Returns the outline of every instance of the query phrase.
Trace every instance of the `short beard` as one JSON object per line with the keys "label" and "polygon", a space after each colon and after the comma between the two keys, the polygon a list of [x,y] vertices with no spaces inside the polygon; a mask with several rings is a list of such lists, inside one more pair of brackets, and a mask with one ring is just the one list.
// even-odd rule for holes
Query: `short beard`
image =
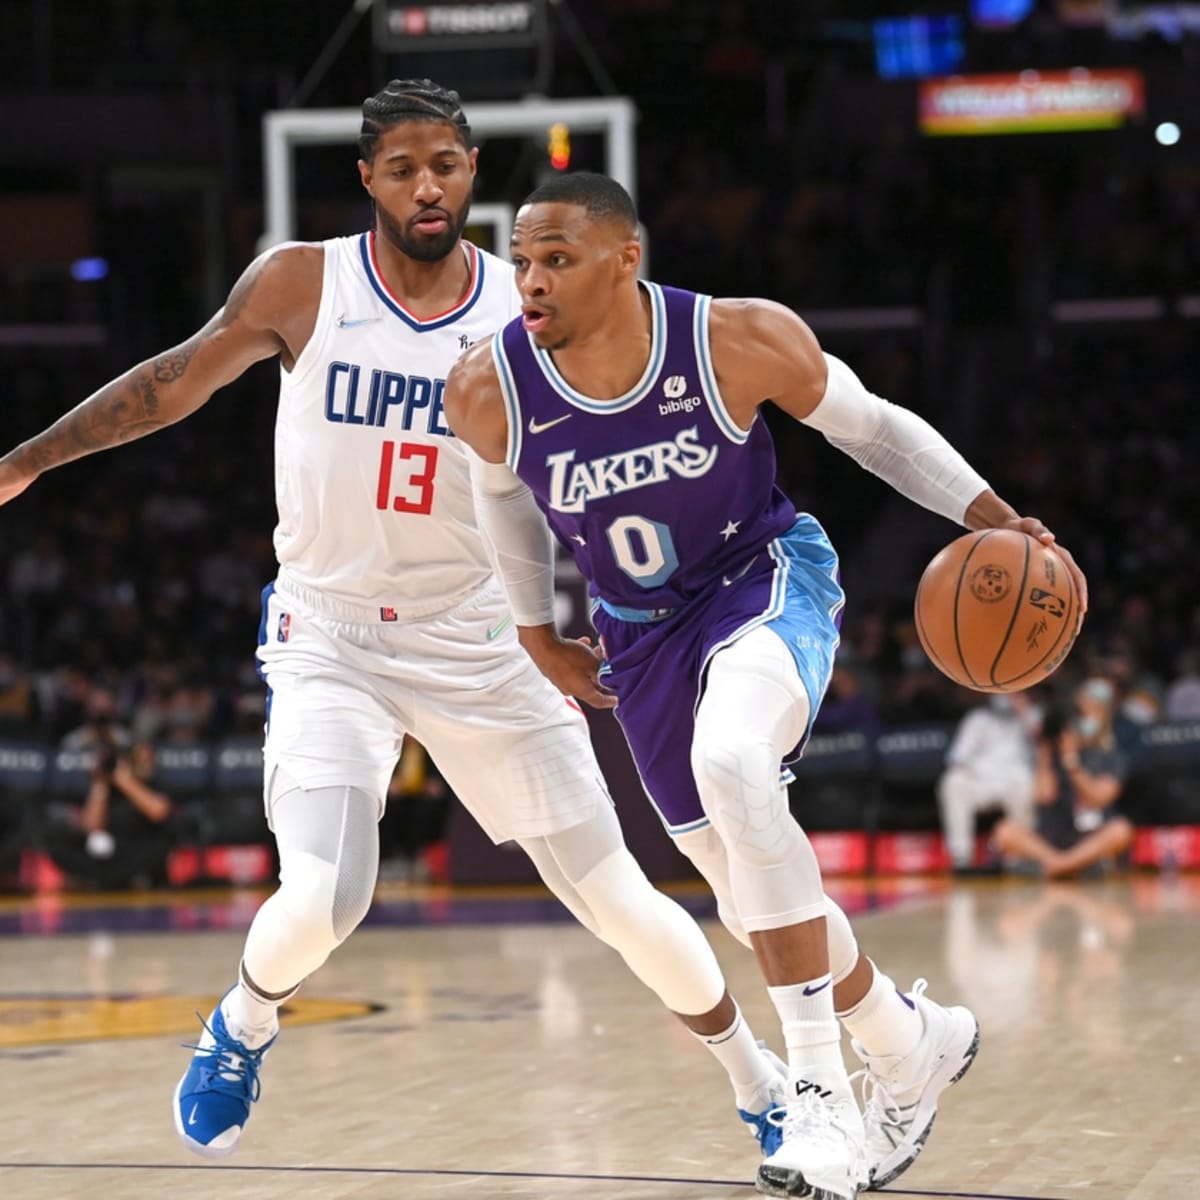
{"label": "short beard", "polygon": [[389,242],[398,247],[408,257],[416,262],[431,263],[443,260],[451,253],[461,237],[469,215],[469,203],[452,219],[444,232],[435,236],[413,234],[393,220],[387,213],[377,208],[376,217],[380,230]]}

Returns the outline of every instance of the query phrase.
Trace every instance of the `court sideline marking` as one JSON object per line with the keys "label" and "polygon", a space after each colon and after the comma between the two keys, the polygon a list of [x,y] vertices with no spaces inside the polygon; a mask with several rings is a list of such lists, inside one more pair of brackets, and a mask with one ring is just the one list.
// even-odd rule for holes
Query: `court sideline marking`
{"label": "court sideline marking", "polygon": [[[424,1176],[509,1179],[610,1183],[636,1183],[700,1186],[717,1186],[752,1190],[753,1181],[626,1175],[542,1172],[318,1165],[278,1165],[244,1164],[214,1165],[198,1164],[0,1162],[0,1169],[48,1170],[53,1169],[86,1170],[193,1172],[197,1171],[242,1172],[246,1173],[341,1174],[393,1176]],[[1060,1198],[960,1191],[894,1190],[889,1188],[887,1195],[893,1197],[929,1197],[938,1200],[1062,1200]]]}

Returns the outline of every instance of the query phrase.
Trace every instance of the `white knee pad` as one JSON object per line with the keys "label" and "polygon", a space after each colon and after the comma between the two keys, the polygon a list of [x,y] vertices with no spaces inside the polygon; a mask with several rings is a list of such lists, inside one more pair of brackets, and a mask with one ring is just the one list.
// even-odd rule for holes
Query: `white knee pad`
{"label": "white knee pad", "polygon": [[835,986],[848,976],[858,962],[860,951],[850,923],[843,910],[831,898],[825,896],[825,912],[830,969]]}
{"label": "white knee pad", "polygon": [[359,788],[281,789],[272,805],[272,820],[280,855],[280,886],[257,913],[248,935],[244,957],[245,971],[259,989],[272,995],[288,991],[313,972],[362,920],[371,905],[378,871],[378,801]]}
{"label": "white knee pad", "polygon": [[803,733],[810,709],[807,694],[791,656],[776,634],[759,627],[717,653],[709,666],[704,693],[698,708],[690,762],[704,811],[717,829],[731,859],[750,866],[775,867],[791,858],[799,831],[789,812],[787,792],[781,781],[781,762]]}
{"label": "white knee pad", "polygon": [[716,900],[718,917],[734,938],[747,948],[751,948],[750,938],[738,916],[733,897],[728,858],[722,841],[712,824],[673,837],[675,845],[692,863],[707,882]]}
{"label": "white knee pad", "polygon": [[727,852],[731,896],[740,926],[748,933],[781,928],[824,916],[824,898],[819,866],[809,840],[790,813],[786,789],[778,780],[778,763],[768,772],[770,748],[765,755],[744,749],[740,752],[707,747],[692,755],[698,782],[703,778],[701,797],[712,787],[704,806]]}
{"label": "white knee pad", "polygon": [[746,738],[727,737],[718,744],[694,743],[691,755],[691,764],[705,812],[719,833],[730,857],[753,865],[776,866],[786,854],[792,821],[787,811],[787,797],[779,782],[780,766],[768,742]]}
{"label": "white knee pad", "polygon": [[777,635],[761,626],[715,654],[709,667],[704,694],[698,707],[691,762],[702,805],[726,848],[734,905],[742,927],[751,932],[778,928],[822,917],[825,911],[818,864],[807,838],[790,813],[786,789],[780,779],[782,757],[794,747],[807,725],[811,703],[789,651]]}
{"label": "white knee pad", "polygon": [[[737,912],[733,896],[728,860],[723,844],[713,827],[709,826],[674,837],[674,842],[707,881],[716,899],[718,916],[730,933],[745,947],[753,948],[748,933]],[[824,900],[830,967],[836,985],[850,974],[858,960],[860,952],[851,925],[842,909],[827,895]]]}

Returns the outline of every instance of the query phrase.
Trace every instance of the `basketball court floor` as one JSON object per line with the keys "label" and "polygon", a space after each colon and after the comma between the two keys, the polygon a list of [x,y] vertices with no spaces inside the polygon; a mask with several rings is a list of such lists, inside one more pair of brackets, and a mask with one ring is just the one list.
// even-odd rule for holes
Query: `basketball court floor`
{"label": "basketball court floor", "polygon": [[[109,1200],[289,1200],[507,1198],[594,1200],[750,1200],[757,1148],[736,1117],[722,1072],[614,957],[540,892],[411,891],[392,885],[361,928],[294,1001],[263,1075],[263,1094],[237,1156],[214,1165],[189,1155],[175,1140],[169,1101],[199,1022],[231,977],[259,894],[4,901],[0,912],[0,1198],[12,1200],[94,1197]],[[982,1051],[970,1073],[948,1095],[925,1153],[888,1195],[1036,1200],[1181,1200],[1200,1195],[1200,1001],[1200,877],[1184,875],[1053,886],[1032,882],[831,883],[831,891],[852,911],[862,945],[904,986],[924,974],[935,998],[970,1004],[982,1026]],[[752,960],[715,922],[705,919],[731,983],[756,1029],[778,1047],[779,1035]],[[712,912],[706,897],[689,889],[679,897],[701,917]]]}

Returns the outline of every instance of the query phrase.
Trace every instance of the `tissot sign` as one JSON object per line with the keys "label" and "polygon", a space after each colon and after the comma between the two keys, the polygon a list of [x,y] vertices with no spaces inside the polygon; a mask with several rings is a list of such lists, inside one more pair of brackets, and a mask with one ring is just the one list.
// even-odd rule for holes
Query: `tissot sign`
{"label": "tissot sign", "polygon": [[436,0],[415,4],[399,0],[375,0],[375,37],[378,47],[387,50],[448,50],[532,47],[539,44],[545,32],[545,0]]}

